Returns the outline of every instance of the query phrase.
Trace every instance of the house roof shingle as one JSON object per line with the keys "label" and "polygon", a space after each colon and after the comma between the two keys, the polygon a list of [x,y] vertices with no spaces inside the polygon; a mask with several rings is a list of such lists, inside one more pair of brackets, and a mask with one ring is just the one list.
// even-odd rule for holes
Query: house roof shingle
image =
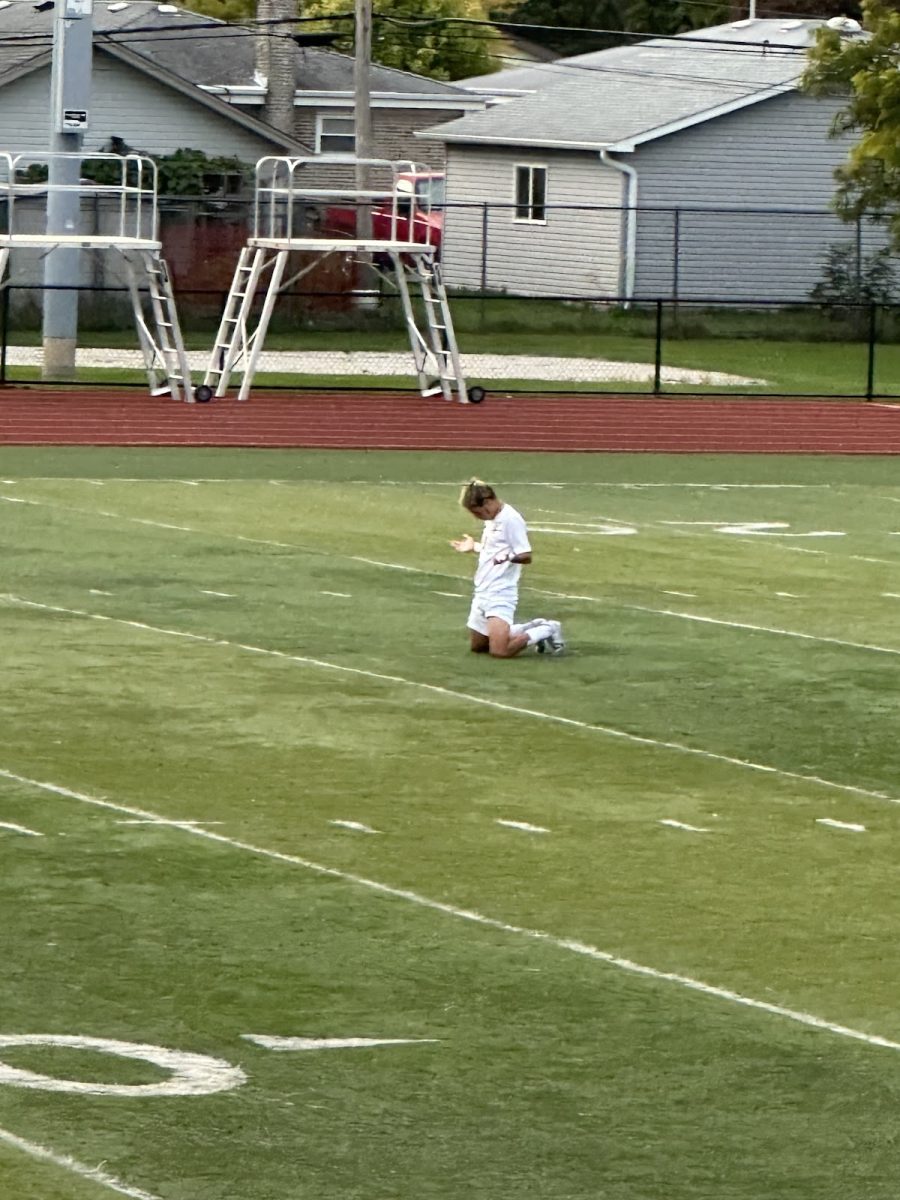
{"label": "house roof shingle", "polygon": [[[115,43],[197,86],[254,86],[255,28],[230,24],[170,5],[143,0],[114,3],[95,3],[93,11],[94,44]],[[0,85],[42,62],[52,45],[53,11],[38,12],[28,3],[15,3],[0,11]],[[354,58],[328,50],[296,47],[296,80],[299,91],[353,91]],[[471,93],[465,88],[374,64],[371,72],[372,93],[442,96],[472,101]]]}
{"label": "house roof shingle", "polygon": [[419,136],[447,141],[628,150],[638,143],[794,88],[806,64],[805,50],[822,21],[754,20],[719,26],[670,39],[660,38],[538,65],[532,65],[464,81],[468,87],[497,96],[515,95],[487,109],[423,131]]}

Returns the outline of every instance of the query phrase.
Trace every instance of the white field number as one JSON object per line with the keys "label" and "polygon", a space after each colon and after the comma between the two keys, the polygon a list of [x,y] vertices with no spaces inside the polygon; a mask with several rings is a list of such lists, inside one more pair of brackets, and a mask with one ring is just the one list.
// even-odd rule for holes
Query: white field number
{"label": "white field number", "polygon": [[[232,1090],[244,1084],[248,1078],[241,1068],[211,1056],[167,1048],[156,1045],[77,1035],[27,1034],[0,1034],[0,1053],[4,1047],[62,1047],[83,1051],[87,1050],[122,1058],[142,1061],[169,1072],[169,1077],[157,1082],[141,1084],[117,1084],[59,1078],[11,1066],[0,1059],[0,1084],[44,1091],[131,1097],[201,1096]],[[270,1050],[291,1051],[367,1047],[431,1042],[435,1039],[316,1038],[282,1038],[245,1034],[245,1039]]]}

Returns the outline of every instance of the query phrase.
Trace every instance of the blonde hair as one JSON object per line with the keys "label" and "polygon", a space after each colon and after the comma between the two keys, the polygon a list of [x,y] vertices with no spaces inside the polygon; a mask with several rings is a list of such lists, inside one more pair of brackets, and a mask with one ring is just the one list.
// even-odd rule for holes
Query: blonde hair
{"label": "blonde hair", "polygon": [[481,506],[488,500],[497,498],[493,488],[483,481],[473,477],[463,486],[460,493],[459,502],[462,507],[470,511]]}

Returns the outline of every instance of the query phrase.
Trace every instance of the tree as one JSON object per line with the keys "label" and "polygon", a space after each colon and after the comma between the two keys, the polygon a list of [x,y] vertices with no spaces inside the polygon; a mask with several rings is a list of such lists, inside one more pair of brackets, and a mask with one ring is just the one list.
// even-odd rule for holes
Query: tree
{"label": "tree", "polygon": [[[490,18],[499,24],[508,23],[536,26],[518,31],[521,35],[561,56],[571,56],[621,44],[624,39],[616,34],[623,33],[668,36],[747,18],[750,10],[750,0],[494,0],[489,9]],[[755,7],[757,18],[802,18],[859,14],[859,0],[759,0]]]}
{"label": "tree", "polygon": [[900,250],[900,11],[888,0],[862,0],[863,25],[867,36],[846,36],[836,29],[823,28],[818,33],[803,80],[803,88],[812,95],[845,95],[849,102],[838,114],[832,132],[835,137],[843,133],[860,133],[846,161],[836,172],[837,188],[834,207],[845,220],[853,221],[864,215],[888,225],[894,245]]}
{"label": "tree", "polygon": [[[488,73],[496,69],[491,50],[499,44],[498,35],[484,23],[487,18],[483,0],[374,0],[372,58],[375,63],[441,80],[450,80]],[[302,8],[304,18],[323,17],[346,12],[353,7],[345,0],[304,0]],[[336,43],[334,48],[353,54],[353,21],[341,21],[339,27],[346,30],[346,37]]]}
{"label": "tree", "polygon": [[526,25],[532,28],[508,31],[520,34],[536,44],[561,56],[566,57],[606,48],[616,43],[608,35],[585,32],[591,30],[618,30],[622,28],[622,0],[499,0],[489,8],[490,19],[498,24]]}
{"label": "tree", "polygon": [[521,24],[535,27],[517,31],[530,40],[564,57],[582,54],[623,43],[620,33],[671,35],[724,22],[732,17],[731,0],[496,0],[490,9],[490,18],[500,24]]}
{"label": "tree", "polygon": [[256,14],[256,0],[191,0],[185,7],[190,11],[230,23],[238,23],[244,21],[252,20]]}

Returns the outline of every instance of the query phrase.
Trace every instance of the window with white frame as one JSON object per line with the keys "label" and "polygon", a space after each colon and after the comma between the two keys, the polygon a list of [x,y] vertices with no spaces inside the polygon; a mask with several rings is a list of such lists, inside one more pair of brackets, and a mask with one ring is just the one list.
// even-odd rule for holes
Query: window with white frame
{"label": "window with white frame", "polygon": [[355,123],[353,115],[318,113],[316,120],[316,153],[326,155],[352,155],[355,151]]}
{"label": "window with white frame", "polygon": [[544,223],[546,219],[547,167],[543,166],[524,164],[515,166],[515,219],[518,221]]}

